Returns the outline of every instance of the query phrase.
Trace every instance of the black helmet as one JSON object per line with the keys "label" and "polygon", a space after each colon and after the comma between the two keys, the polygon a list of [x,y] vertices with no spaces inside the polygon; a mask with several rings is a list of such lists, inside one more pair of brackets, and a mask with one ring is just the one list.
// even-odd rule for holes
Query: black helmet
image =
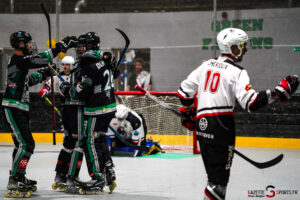
{"label": "black helmet", "polygon": [[[22,50],[25,55],[28,54],[30,54],[29,49],[28,51],[27,46],[26,44],[30,43],[32,40],[32,38],[30,34],[24,31],[17,31],[19,32],[15,32],[11,34],[10,39],[10,43],[13,48]],[[20,42],[24,42],[24,48],[20,48]]]}
{"label": "black helmet", "polygon": [[99,50],[100,46],[100,37],[94,32],[89,32],[85,33],[79,36],[78,39],[79,45],[81,44],[85,46],[85,50]]}

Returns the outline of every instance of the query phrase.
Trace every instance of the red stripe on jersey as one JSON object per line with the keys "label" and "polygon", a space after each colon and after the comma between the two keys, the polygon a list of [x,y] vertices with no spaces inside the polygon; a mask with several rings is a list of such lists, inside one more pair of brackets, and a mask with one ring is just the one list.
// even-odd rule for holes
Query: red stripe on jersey
{"label": "red stripe on jersey", "polygon": [[254,112],[252,111],[251,110],[251,106],[256,102],[258,95],[257,95],[255,99],[253,101],[249,106],[249,107],[250,112]]}
{"label": "red stripe on jersey", "polygon": [[190,100],[194,98],[183,97],[177,90],[177,97],[178,95],[181,99],[186,100]]}
{"label": "red stripe on jersey", "polygon": [[226,115],[230,115],[234,116],[234,113],[232,112],[219,112],[217,113],[208,113],[202,114],[196,117],[196,119],[198,119],[202,117],[211,116]]}

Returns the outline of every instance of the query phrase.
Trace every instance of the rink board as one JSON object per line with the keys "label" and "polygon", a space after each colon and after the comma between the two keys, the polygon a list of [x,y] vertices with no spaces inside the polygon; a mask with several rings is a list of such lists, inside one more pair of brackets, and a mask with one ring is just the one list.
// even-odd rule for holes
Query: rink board
{"label": "rink board", "polygon": [[[300,139],[290,138],[277,138],[255,137],[239,137],[239,135],[236,139],[236,146],[241,147],[250,147],[273,148],[277,148],[296,149],[300,149]],[[192,146],[192,136],[182,135],[155,135],[147,134],[147,138],[151,137],[155,141],[159,141],[160,144],[165,145],[187,145]],[[52,143],[53,139],[53,133],[32,133],[36,143]],[[10,133],[0,133],[0,142],[12,142],[12,138]],[[63,139],[63,135],[60,133],[56,133],[56,143],[62,143]]]}

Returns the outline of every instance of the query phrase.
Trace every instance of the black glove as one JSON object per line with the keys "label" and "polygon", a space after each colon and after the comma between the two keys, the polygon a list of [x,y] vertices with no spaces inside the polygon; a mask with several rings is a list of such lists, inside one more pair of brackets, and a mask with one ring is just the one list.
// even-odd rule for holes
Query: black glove
{"label": "black glove", "polygon": [[103,59],[105,63],[105,64],[109,65],[112,70],[114,79],[118,78],[120,74],[120,72],[118,68],[117,70],[116,63],[116,58],[109,52],[104,52],[103,55]]}
{"label": "black glove", "polygon": [[64,97],[68,96],[70,88],[71,88],[71,84],[68,82],[62,82],[59,87],[61,93]]}
{"label": "black glove", "polygon": [[289,99],[290,99],[292,94],[296,91],[299,85],[298,75],[294,75],[290,76],[290,75],[281,80],[281,81],[275,88],[275,92],[279,97],[280,101],[284,103]]}
{"label": "black glove", "polygon": [[[48,77],[54,74],[54,71],[52,74],[52,70],[48,67],[42,67],[44,68],[40,68],[40,69],[36,71],[42,75],[42,80],[44,80]],[[53,63],[51,66],[54,70],[58,69],[56,68],[56,64]]]}
{"label": "black glove", "polygon": [[78,43],[78,40],[76,36],[67,36],[60,41],[56,43],[56,48],[57,48],[59,52],[63,52],[65,53],[68,49],[72,48],[77,47]]}

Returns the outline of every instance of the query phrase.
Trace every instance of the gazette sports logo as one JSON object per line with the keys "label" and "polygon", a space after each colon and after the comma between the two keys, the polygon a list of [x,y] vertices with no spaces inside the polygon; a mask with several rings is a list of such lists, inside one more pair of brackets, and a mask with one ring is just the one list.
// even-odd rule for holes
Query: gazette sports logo
{"label": "gazette sports logo", "polygon": [[276,189],[275,186],[271,185],[269,185],[264,189],[266,190],[248,190],[248,197],[263,198],[267,198],[271,199],[277,197],[282,197],[286,199],[289,196],[297,196],[298,194],[298,190],[292,190],[280,189]]}

